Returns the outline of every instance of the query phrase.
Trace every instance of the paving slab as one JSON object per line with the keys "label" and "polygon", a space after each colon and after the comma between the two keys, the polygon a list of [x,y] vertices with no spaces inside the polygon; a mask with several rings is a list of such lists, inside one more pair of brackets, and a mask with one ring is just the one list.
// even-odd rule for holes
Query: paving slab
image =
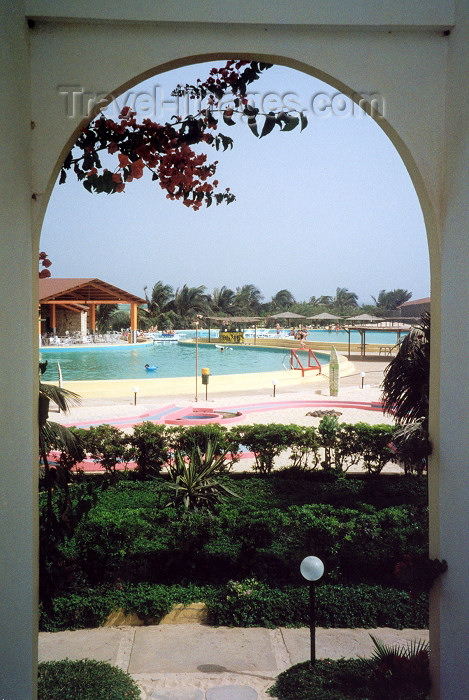
{"label": "paving slab", "polygon": [[232,685],[228,686],[223,686],[216,688],[211,688],[206,691],[206,700],[257,700],[258,694],[253,688],[243,685]]}
{"label": "paving slab", "polygon": [[73,660],[78,660],[89,658],[99,661],[104,661],[116,665],[124,635],[121,628],[94,628],[73,631],[53,632],[40,632],[39,637],[38,653],[40,661],[49,661],[67,658]]}
{"label": "paving slab", "polygon": [[[189,624],[140,627],[103,628],[39,634],[39,661],[69,658],[74,660],[88,658],[108,662],[130,673],[141,688],[143,700],[249,700],[269,700],[268,689],[274,682],[277,675],[291,666],[309,659],[310,649],[309,628],[279,628],[275,629],[211,627]],[[316,633],[316,657],[336,659],[370,655],[373,649],[370,633],[387,644],[406,644],[415,639],[428,640],[428,630],[378,628],[373,630],[359,629],[333,629],[317,628]]]}
{"label": "paving slab", "polygon": [[166,625],[160,626],[138,627],[135,631],[135,636],[128,671],[132,674],[138,674],[151,670],[156,672],[163,671],[175,673],[180,672],[242,672],[255,673],[266,671],[270,672],[275,671],[277,667],[275,655],[272,648],[270,631],[263,628],[235,629],[224,627],[214,627],[187,625]]}
{"label": "paving slab", "polygon": [[[316,630],[316,659],[328,658],[335,660],[342,658],[353,658],[370,656],[373,652],[374,646],[370,636],[370,632],[386,644],[407,645],[411,640],[422,639],[428,642],[428,632],[424,630],[417,630],[411,629],[397,630],[389,628],[378,628],[373,630],[361,629],[320,628]],[[310,659],[310,628],[281,628],[281,632],[290,660],[290,666]]]}
{"label": "paving slab", "polygon": [[175,689],[169,689],[157,690],[152,693],[149,700],[204,700],[204,695],[203,691],[197,688],[189,687],[179,687]]}

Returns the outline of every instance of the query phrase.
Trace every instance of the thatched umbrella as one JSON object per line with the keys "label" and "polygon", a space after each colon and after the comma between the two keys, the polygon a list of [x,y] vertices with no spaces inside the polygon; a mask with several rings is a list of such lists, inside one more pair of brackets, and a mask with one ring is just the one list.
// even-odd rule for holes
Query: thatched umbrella
{"label": "thatched umbrella", "polygon": [[351,321],[364,322],[380,321],[384,320],[380,317],[373,316],[368,314],[363,314],[345,319],[347,322]]}
{"label": "thatched umbrella", "polygon": [[308,320],[325,320],[323,321],[332,320],[340,320],[341,318],[339,316],[325,312],[313,316],[309,317],[308,318],[307,316]]}
{"label": "thatched umbrella", "polygon": [[276,319],[305,319],[306,317],[305,315],[297,314],[293,312],[283,312],[273,315],[269,316],[269,318]]}

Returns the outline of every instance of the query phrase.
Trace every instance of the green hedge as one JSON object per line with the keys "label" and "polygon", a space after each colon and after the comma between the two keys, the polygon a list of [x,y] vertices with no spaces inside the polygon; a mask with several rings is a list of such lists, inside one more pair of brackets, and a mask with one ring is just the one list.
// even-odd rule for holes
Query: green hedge
{"label": "green hedge", "polygon": [[[165,614],[175,602],[188,602],[191,595],[210,604],[211,619],[218,624],[306,624],[303,617],[305,588],[299,573],[299,562],[310,553],[322,557],[326,570],[317,595],[328,595],[321,624],[336,626],[424,626],[425,610],[408,611],[408,595],[399,589],[400,583],[394,576],[394,566],[406,553],[418,559],[428,554],[427,532],[426,479],[383,476],[345,477],[338,479],[329,474],[290,469],[269,475],[231,475],[222,477],[242,498],[231,498],[212,513],[168,507],[167,485],[162,476],[147,482],[119,481],[113,486],[87,481],[69,487],[70,509],[80,506],[84,491],[90,497],[90,506],[74,528],[68,528],[52,549],[48,562],[55,588],[43,600],[42,629],[84,627],[97,625],[117,606],[138,612],[147,620]],[[259,583],[254,607],[244,612],[241,606],[229,607],[227,581],[253,579]],[[58,489],[53,499],[62,497]]]}
{"label": "green hedge", "polygon": [[342,659],[335,661],[327,659],[317,661],[313,668],[308,661],[291,667],[279,675],[274,685],[267,691],[271,696],[280,700],[371,700],[369,685],[369,672],[360,660]]}
{"label": "green hedge", "polygon": [[[231,581],[219,587],[214,586],[129,584],[119,583],[113,586],[90,589],[84,594],[72,594],[54,598],[52,610],[41,610],[40,627],[42,631],[54,631],[100,626],[114,609],[122,608],[126,613],[135,613],[146,622],[157,622],[178,603],[206,602],[209,609],[209,623],[215,625],[249,627],[307,626],[309,622],[309,593],[307,585],[273,588],[254,579],[248,579],[240,582]],[[318,627],[361,627],[426,628],[428,624],[428,600],[424,594],[414,603],[405,592],[378,586],[365,586],[318,585],[316,591],[317,613],[316,618]]]}
{"label": "green hedge", "polygon": [[38,700],[141,700],[141,694],[137,685],[130,675],[108,663],[87,659],[75,661],[66,659],[59,661],[41,662],[38,667]]}
{"label": "green hedge", "polygon": [[[290,481],[258,479],[234,482],[233,489],[242,495],[242,499],[233,499],[218,508],[214,515],[204,511],[188,512],[181,509],[165,508],[165,482],[141,483],[122,482],[101,494],[98,502],[62,547],[62,552],[73,564],[76,573],[93,585],[114,581],[118,578],[132,582],[170,583],[184,578],[198,584],[221,583],[229,578],[242,578],[253,575],[260,579],[281,584],[295,584],[298,580],[298,561],[313,551],[325,561],[328,582],[397,585],[392,570],[404,553],[420,557],[427,552],[427,512],[420,506],[402,504],[379,508],[359,500],[365,495],[365,483],[359,483],[353,488],[333,484],[333,498],[338,504],[314,503],[317,493],[320,501],[326,500],[326,485],[307,480]],[[354,508],[342,506],[343,502],[354,502]],[[298,493],[300,505],[294,503]]]}
{"label": "green hedge", "polygon": [[[93,426],[88,429],[72,428],[84,448],[114,479],[118,478],[116,465],[133,460],[137,462],[136,478],[145,479],[157,475],[175,449],[188,454],[197,446],[204,452],[209,440],[218,444],[222,453],[226,453],[226,465],[228,469],[234,461],[241,444],[255,454],[254,469],[261,473],[270,473],[275,465],[275,459],[281,453],[289,449],[291,467],[316,469],[320,466],[327,471],[342,473],[352,466],[361,464],[369,474],[379,474],[387,462],[399,459],[405,463],[406,473],[421,473],[421,455],[414,450],[407,450],[400,439],[399,455],[396,457],[396,447],[392,445],[397,428],[388,424],[370,425],[365,423],[351,424],[340,423],[336,417],[326,415],[321,420],[317,429],[313,426],[304,427],[293,424],[284,425],[275,423],[267,424],[239,425],[229,428],[216,424],[186,427],[171,427],[145,422],[135,427],[130,436],[112,425]],[[73,459],[64,459],[62,464],[70,469],[73,465]]]}

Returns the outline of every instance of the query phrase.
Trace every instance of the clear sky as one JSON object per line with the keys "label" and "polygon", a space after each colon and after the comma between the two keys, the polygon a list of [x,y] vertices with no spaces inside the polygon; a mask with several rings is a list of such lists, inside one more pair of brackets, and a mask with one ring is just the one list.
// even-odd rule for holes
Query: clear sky
{"label": "clear sky", "polygon": [[[221,190],[229,186],[237,198],[233,204],[192,211],[176,201],[167,200],[164,191],[148,176],[127,185],[123,194],[89,194],[70,172],[66,184],[55,186],[45,218],[40,245],[52,261],[51,273],[55,277],[96,277],[132,293],[143,296],[143,288],[160,280],[174,287],[205,285],[208,292],[223,285],[233,289],[244,284],[256,284],[267,302],[279,289],[289,289],[297,301],[309,300],[310,296],[334,295],[337,287],[345,287],[358,294],[360,304],[371,302],[381,289],[405,288],[412,292],[414,299],[429,296],[429,267],[427,239],[419,202],[406,169],[390,141],[372,119],[335,97],[336,89],[300,72],[276,65],[251,87],[257,107],[299,103],[310,121],[306,130],[282,133],[277,130],[261,140],[255,138],[244,123],[219,129],[234,139],[234,150],[220,153],[208,148],[209,160],[219,160],[217,175]],[[174,85],[206,78],[212,63],[178,69],[159,75],[133,89],[127,98],[155,121],[168,120],[173,112],[170,93]]]}

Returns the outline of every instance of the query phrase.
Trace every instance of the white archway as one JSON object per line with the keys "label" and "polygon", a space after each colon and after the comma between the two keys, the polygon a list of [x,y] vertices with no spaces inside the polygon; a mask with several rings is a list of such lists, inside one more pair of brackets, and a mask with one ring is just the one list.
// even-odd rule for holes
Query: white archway
{"label": "white archway", "polygon": [[[468,646],[465,624],[468,611],[469,480],[466,475],[469,452],[469,418],[467,411],[469,362],[459,348],[469,343],[469,329],[460,323],[460,309],[469,305],[469,279],[466,262],[469,257],[468,222],[469,180],[464,156],[469,142],[465,100],[469,70],[469,10],[464,0],[431,2],[425,7],[410,2],[405,8],[395,0],[368,3],[366,11],[340,3],[333,7],[286,3],[258,17],[252,4],[242,2],[231,8],[227,17],[215,3],[207,24],[204,3],[194,2],[174,17],[169,4],[159,8],[144,2],[137,18],[125,3],[88,8],[73,0],[57,15],[56,5],[45,0],[29,0],[26,4],[10,3],[4,10],[5,82],[2,130],[10,136],[0,146],[6,176],[2,181],[1,233],[2,288],[9,303],[2,308],[1,385],[6,421],[0,437],[0,487],[4,521],[0,567],[2,591],[0,645],[4,662],[2,695],[22,700],[34,694],[34,681],[28,671],[35,661],[36,540],[36,430],[35,398],[37,394],[36,359],[37,248],[40,226],[54,175],[80,121],[71,119],[61,112],[59,88],[77,85],[94,92],[107,92],[158,66],[175,66],[184,54],[191,63],[209,47],[213,55],[265,56],[268,61],[284,55],[286,65],[337,77],[340,85],[356,86],[359,92],[375,90],[387,96],[389,135],[407,165],[419,195],[427,226],[432,274],[432,328],[431,429],[434,446],[430,484],[432,556],[448,559],[449,568],[434,602],[432,620],[435,696],[448,700],[462,700],[469,695]],[[25,17],[35,20],[34,28],[26,29]],[[30,82],[31,92],[20,90],[26,78]],[[278,23],[282,10],[289,23]],[[456,24],[450,37],[443,33]],[[444,337],[458,340],[444,343]]]}

